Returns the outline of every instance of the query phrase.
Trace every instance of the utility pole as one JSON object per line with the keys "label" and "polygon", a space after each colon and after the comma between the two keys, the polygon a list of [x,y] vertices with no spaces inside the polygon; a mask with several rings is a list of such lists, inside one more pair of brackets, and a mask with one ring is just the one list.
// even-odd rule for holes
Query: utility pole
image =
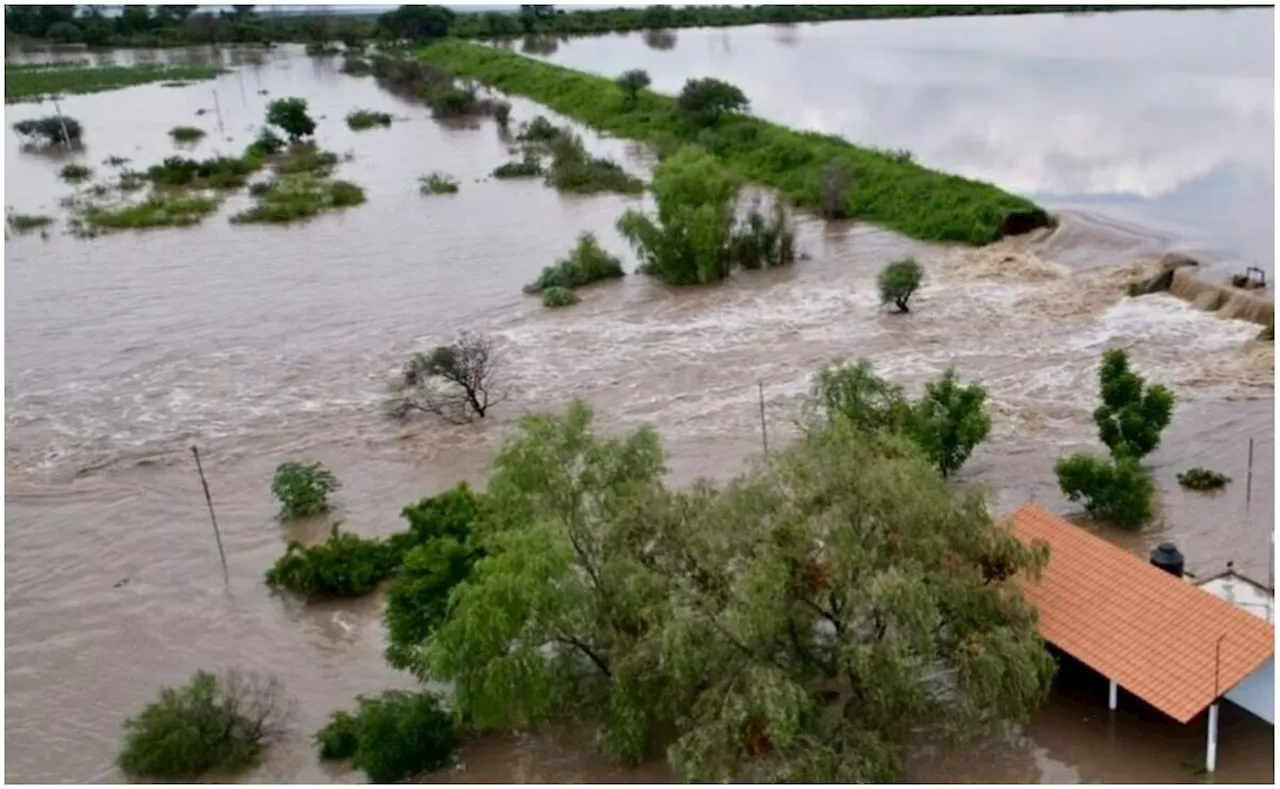
{"label": "utility pole", "polygon": [[191,449],[197,468],[210,516],[224,574],[224,584],[229,585],[229,576],[226,558],[218,526],[209,488],[203,470],[197,447],[193,445]]}
{"label": "utility pole", "polygon": [[758,380],[759,402],[759,408],[762,433],[763,452],[766,460],[768,459],[769,451],[768,447],[766,419],[762,380]]}

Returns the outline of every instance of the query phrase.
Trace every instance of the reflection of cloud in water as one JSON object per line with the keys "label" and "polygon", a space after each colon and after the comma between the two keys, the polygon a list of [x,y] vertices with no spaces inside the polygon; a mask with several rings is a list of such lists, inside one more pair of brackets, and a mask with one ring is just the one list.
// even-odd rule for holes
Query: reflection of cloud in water
{"label": "reflection of cloud in water", "polygon": [[781,43],[774,27],[681,31],[688,45],[660,54],[647,50],[636,37],[576,40],[556,53],[556,62],[610,75],[637,66],[650,70],[656,90],[674,93],[689,76],[715,76],[738,84],[748,93],[754,112],[786,124],[841,135],[860,144],[909,149],[926,165],[992,182],[1055,206],[1117,207],[1139,219],[1169,226],[1191,225],[1190,235],[1210,235],[1214,245],[1243,246],[1254,259],[1270,262],[1274,204],[1273,15],[1270,9],[1228,12],[1170,12],[836,23],[792,29],[796,43]]}

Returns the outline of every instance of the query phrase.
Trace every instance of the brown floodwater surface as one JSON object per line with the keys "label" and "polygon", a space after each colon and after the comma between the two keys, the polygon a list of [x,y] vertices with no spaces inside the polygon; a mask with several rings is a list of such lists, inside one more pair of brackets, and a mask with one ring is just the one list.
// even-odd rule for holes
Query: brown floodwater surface
{"label": "brown floodwater surface", "polygon": [[[763,383],[771,442],[788,440],[812,371],[834,358],[863,356],[913,392],[948,365],[987,384],[994,432],[965,469],[959,482],[989,486],[1000,512],[1030,498],[1066,513],[1075,510],[1057,495],[1051,464],[1065,452],[1097,448],[1091,421],[1100,351],[1125,346],[1144,375],[1173,387],[1180,402],[1161,448],[1150,460],[1160,489],[1160,519],[1139,534],[1105,533],[1137,553],[1169,538],[1182,548],[1193,571],[1214,571],[1227,562],[1265,578],[1273,510],[1273,350],[1252,340],[1258,327],[1201,313],[1172,296],[1123,299],[1124,285],[1165,251],[1163,239],[1066,213],[1058,230],[980,250],[928,246],[873,227],[797,217],[800,248],[811,257],[785,270],[739,275],[716,287],[671,289],[637,276],[586,288],[573,309],[549,311],[519,289],[589,229],[632,270],[636,262],[613,228],[617,215],[643,198],[560,196],[538,183],[485,180],[511,153],[492,120],[444,126],[413,105],[292,51],[277,51],[208,83],[179,88],[147,86],[62,100],[61,109],[86,125],[86,151],[72,156],[108,179],[107,156],[127,156],[140,168],[172,154],[167,129],[193,123],[211,132],[196,153],[239,152],[251,139],[271,97],[303,95],[319,118],[318,143],[350,157],[337,173],[366,187],[368,204],[291,227],[231,226],[241,195],[199,227],[74,239],[61,231],[6,239],[5,472],[6,780],[26,782],[115,781],[121,722],[167,684],[183,683],[196,669],[234,667],[277,673],[297,705],[292,730],[249,779],[272,782],[356,781],[360,776],[319,764],[309,734],[357,695],[415,683],[384,664],[380,598],[307,607],[269,594],[261,578],[289,538],[318,539],[326,523],[277,524],[268,479],[278,462],[294,458],[323,461],[342,481],[334,517],[361,534],[391,533],[404,504],[465,479],[481,484],[496,447],[521,413],[586,399],[609,432],[652,423],[664,438],[673,484],[733,477],[760,453],[757,381]],[[1183,727],[1157,720],[1110,726],[1100,724],[1101,697],[1068,686],[1018,734],[962,748],[921,742],[908,777],[918,781],[1190,781],[1202,753],[1203,721]],[[459,427],[384,418],[389,382],[407,355],[466,327],[496,336],[510,399],[481,424]],[[620,772],[595,755],[589,740],[509,736],[469,743],[449,780],[644,781],[666,776],[660,763]],[[6,202],[19,212],[64,215],[57,202],[73,191],[55,176],[62,160],[22,152],[11,135],[5,151]],[[1218,780],[1268,782],[1274,770],[1270,728],[1246,715],[1228,714]],[[930,278],[907,317],[879,310],[873,280],[883,263],[906,254],[922,260]],[[1216,497],[1182,493],[1173,475],[1191,464],[1221,469],[1237,481]],[[189,446],[199,444],[226,547],[230,578],[226,588]],[[585,134],[588,145],[642,174],[653,160],[634,144]],[[433,170],[446,170],[462,182],[456,196],[421,198],[416,178]],[[342,117],[361,106],[397,116],[391,129],[352,133]],[[46,113],[48,105],[7,105],[6,123]],[[1256,440],[1251,503],[1243,503],[1248,439]],[[514,118],[527,121],[539,109],[515,99]],[[164,58],[213,58],[197,49]]]}

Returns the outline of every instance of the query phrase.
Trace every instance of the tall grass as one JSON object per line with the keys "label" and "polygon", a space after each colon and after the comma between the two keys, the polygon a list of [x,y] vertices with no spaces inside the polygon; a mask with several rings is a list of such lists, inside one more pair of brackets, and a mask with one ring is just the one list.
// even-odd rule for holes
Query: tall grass
{"label": "tall grass", "polygon": [[345,181],[330,181],[303,173],[283,177],[255,191],[256,202],[254,206],[233,216],[231,222],[236,223],[284,223],[313,217],[323,212],[359,205],[365,201],[364,189],[353,183]]}
{"label": "tall grass", "polygon": [[795,131],[749,116],[726,116],[713,129],[697,128],[679,113],[673,99],[646,91],[633,100],[611,80],[530,59],[515,53],[456,40],[444,40],[420,49],[419,56],[426,62],[506,92],[525,96],[603,132],[658,144],[696,142],[739,170],[747,179],[776,188],[795,205],[818,208],[820,202],[824,168],[837,161],[851,173],[852,183],[846,194],[843,215],[869,221],[921,240],[979,245],[997,240],[1010,221],[1025,230],[1049,223],[1047,214],[1033,203],[988,184],[930,170],[904,158],[854,146],[839,137]]}
{"label": "tall grass", "polygon": [[171,226],[188,226],[196,224],[217,210],[219,202],[210,197],[172,194],[154,194],[141,203],[110,207],[89,205],[84,212],[83,221],[93,231],[103,230],[142,229]]}

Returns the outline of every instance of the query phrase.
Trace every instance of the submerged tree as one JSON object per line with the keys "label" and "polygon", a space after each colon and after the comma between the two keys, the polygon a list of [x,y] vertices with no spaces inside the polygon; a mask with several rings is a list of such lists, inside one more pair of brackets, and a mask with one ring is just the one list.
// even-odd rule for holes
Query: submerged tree
{"label": "submerged tree", "polygon": [[763,468],[717,495],[697,490],[683,495],[680,517],[661,519],[653,553],[673,592],[672,613],[663,626],[661,662],[667,672],[665,693],[689,698],[671,754],[675,765],[688,781],[848,783],[898,781],[907,741],[920,731],[973,735],[1006,721],[1025,721],[1047,695],[1054,665],[1036,632],[1034,609],[1023,600],[1013,576],[1038,571],[1047,556],[1043,546],[1027,547],[993,521],[980,498],[947,487],[911,444],[896,436],[863,431],[839,422],[814,430]]}
{"label": "submerged tree", "polygon": [[489,408],[505,399],[505,393],[497,388],[498,362],[493,339],[487,335],[464,330],[451,344],[437,347],[429,354],[418,354],[406,365],[403,382],[406,393],[398,401],[393,410],[402,417],[415,410],[436,415],[455,424],[463,424],[486,416]]}
{"label": "submerged tree", "polygon": [[39,145],[51,146],[58,145],[73,145],[81,142],[83,131],[82,125],[76,119],[64,116],[48,116],[43,118],[18,121],[12,125],[16,133]]}
{"label": "submerged tree", "polygon": [[882,304],[893,303],[901,314],[909,312],[908,302],[923,282],[923,269],[912,257],[888,264],[878,276],[877,283]]}
{"label": "submerged tree", "polygon": [[316,126],[315,122],[308,113],[306,100],[298,97],[291,97],[273,100],[268,106],[266,122],[283,130],[291,142],[296,142],[315,133]]}
{"label": "submerged tree", "polygon": [[1122,528],[1137,529],[1150,520],[1153,513],[1154,484],[1135,459],[1126,456],[1111,461],[1077,453],[1054,464],[1061,491],[1072,502],[1082,501],[1086,511],[1091,517],[1104,520]]}
{"label": "submerged tree", "polygon": [[636,560],[648,526],[641,505],[658,487],[664,467],[657,435],[643,428],[623,438],[607,439],[593,434],[591,409],[577,402],[564,415],[534,414],[521,419],[521,432],[507,443],[496,459],[489,489],[495,518],[480,540],[487,554],[453,593],[448,617],[428,643],[418,673],[454,683],[456,712],[480,730],[554,718],[583,717],[599,722],[605,749],[621,760],[638,761],[646,752],[660,686],[652,623],[661,618],[666,598],[653,573]]}
{"label": "submerged tree", "polygon": [[1148,386],[1141,376],[1130,370],[1127,354],[1122,348],[1105,351],[1099,373],[1101,405],[1094,413],[1094,420],[1098,427],[1100,440],[1110,449],[1113,458],[1129,457],[1139,461],[1159,446],[1161,432],[1170,424],[1175,398],[1171,391],[1160,384]]}

